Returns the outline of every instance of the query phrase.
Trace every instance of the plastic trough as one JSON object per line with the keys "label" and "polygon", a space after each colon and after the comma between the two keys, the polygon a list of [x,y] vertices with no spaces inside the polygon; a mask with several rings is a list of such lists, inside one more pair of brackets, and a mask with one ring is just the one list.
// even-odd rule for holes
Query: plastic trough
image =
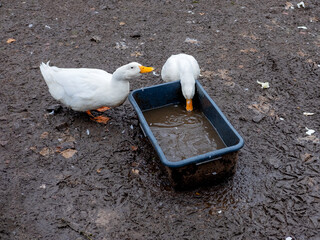
{"label": "plastic trough", "polygon": [[172,184],[177,188],[186,188],[203,184],[211,184],[216,183],[234,174],[238,156],[239,149],[243,147],[244,143],[243,139],[230,123],[212,99],[211,99],[198,81],[196,81],[196,93],[193,99],[194,107],[201,110],[216,130],[223,141],[226,147],[179,161],[173,162],[168,160],[153,134],[143,114],[144,111],[150,110],[174,104],[185,104],[185,100],[182,94],[181,89],[180,80],[174,82],[166,83],[149,87],[138,89],[131,92],[129,96],[129,100],[133,106],[139,118],[141,128],[145,135],[150,141],[167,171]]}

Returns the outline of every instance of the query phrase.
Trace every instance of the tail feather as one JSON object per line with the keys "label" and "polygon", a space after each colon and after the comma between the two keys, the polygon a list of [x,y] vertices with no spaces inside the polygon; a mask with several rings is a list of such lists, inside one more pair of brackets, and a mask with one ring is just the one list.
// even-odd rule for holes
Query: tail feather
{"label": "tail feather", "polygon": [[47,83],[52,81],[51,74],[50,75],[51,69],[50,64],[49,66],[50,61],[46,62],[48,63],[43,63],[43,61],[40,65],[40,70],[44,79]]}

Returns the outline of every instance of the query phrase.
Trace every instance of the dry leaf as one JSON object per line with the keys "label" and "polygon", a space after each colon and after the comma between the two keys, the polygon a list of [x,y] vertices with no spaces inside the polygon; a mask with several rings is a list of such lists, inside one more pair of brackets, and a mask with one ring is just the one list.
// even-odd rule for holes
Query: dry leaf
{"label": "dry leaf", "polygon": [[320,20],[316,17],[310,17],[310,22],[318,22]]}
{"label": "dry leaf", "polygon": [[125,22],[120,22],[119,25],[122,26],[126,24]]}
{"label": "dry leaf", "polygon": [[131,53],[132,58],[133,56],[138,57],[143,55],[143,54],[137,51],[133,52],[135,53]]}
{"label": "dry leaf", "polygon": [[30,149],[31,150],[35,152],[36,152],[37,149],[36,146],[31,146]]}
{"label": "dry leaf", "polygon": [[59,139],[57,140],[61,143],[68,142],[75,142],[75,138],[73,136],[66,134],[62,133],[64,134],[61,134]]}
{"label": "dry leaf", "polygon": [[45,157],[48,157],[50,153],[50,149],[47,147],[43,148],[39,153],[41,155]]}
{"label": "dry leaf", "polygon": [[137,167],[139,164],[136,162],[132,162],[131,166],[133,167]]}
{"label": "dry leaf", "polygon": [[137,174],[139,174],[139,170],[137,169],[132,169],[132,173],[139,175]]}
{"label": "dry leaf", "polygon": [[261,96],[259,98],[259,103],[253,103],[252,105],[248,105],[248,108],[253,110],[253,111],[257,113],[261,113],[266,114],[270,116],[274,116],[275,114],[275,110],[273,109],[271,104],[266,101],[268,101],[265,97]]}
{"label": "dry leaf", "polygon": [[57,147],[56,148],[56,152],[60,153],[61,151],[61,147],[59,146]]}
{"label": "dry leaf", "polygon": [[9,44],[16,41],[15,39],[11,38],[10,37],[7,41],[8,45]]}
{"label": "dry leaf", "polygon": [[65,158],[69,158],[73,157],[73,155],[78,151],[74,149],[69,149],[62,151],[60,154]]}
{"label": "dry leaf", "polygon": [[286,10],[290,9],[294,9],[294,7],[292,3],[290,2],[286,2],[285,10],[286,8]]}
{"label": "dry leaf", "polygon": [[230,81],[232,80],[232,78],[228,76],[228,70],[224,69],[220,69],[219,68],[218,73],[217,75],[221,77],[222,79]]}
{"label": "dry leaf", "polygon": [[40,137],[41,139],[45,139],[48,138],[49,133],[47,132],[43,132]]}
{"label": "dry leaf", "polygon": [[235,87],[235,83],[231,81],[226,81],[228,82],[224,82],[224,86],[225,85],[229,87],[234,88]]}
{"label": "dry leaf", "polygon": [[216,75],[215,74],[213,71],[202,71],[201,73],[201,77],[202,76],[205,78],[211,78]]}
{"label": "dry leaf", "polygon": [[132,151],[137,151],[138,147],[136,146],[131,146]]}
{"label": "dry leaf", "polygon": [[301,156],[303,161],[305,162],[309,160],[309,159],[313,157],[311,154],[307,153],[306,153]]}

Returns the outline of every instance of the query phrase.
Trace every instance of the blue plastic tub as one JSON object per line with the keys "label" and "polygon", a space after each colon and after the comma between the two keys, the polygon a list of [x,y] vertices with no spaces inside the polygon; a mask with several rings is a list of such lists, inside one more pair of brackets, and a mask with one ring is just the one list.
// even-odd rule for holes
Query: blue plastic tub
{"label": "blue plastic tub", "polygon": [[243,147],[244,143],[242,138],[230,123],[212,99],[208,95],[198,81],[196,81],[196,93],[193,99],[194,107],[201,110],[216,130],[226,147],[221,149],[215,150],[211,152],[175,162],[169,161],[162,150],[153,134],[143,114],[144,111],[150,110],[174,104],[184,104],[185,100],[182,94],[181,89],[180,81],[176,81],[135,90],[129,95],[129,100],[133,106],[138,116],[143,133],[150,141],[157,153],[161,161],[168,171],[170,179],[175,187],[181,187],[203,183],[212,183],[225,178],[233,174],[235,170],[239,149]]}

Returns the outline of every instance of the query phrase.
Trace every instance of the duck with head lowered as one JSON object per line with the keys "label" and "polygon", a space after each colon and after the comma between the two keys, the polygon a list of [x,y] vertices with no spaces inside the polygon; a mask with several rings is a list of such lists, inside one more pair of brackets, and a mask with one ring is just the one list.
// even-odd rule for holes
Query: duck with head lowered
{"label": "duck with head lowered", "polygon": [[40,70],[53,98],[59,101],[68,107],[76,111],[88,112],[86,113],[93,118],[90,118],[97,122],[106,124],[110,118],[102,116],[94,117],[89,110],[105,111],[111,107],[116,107],[122,104],[126,99],[130,90],[129,80],[136,79],[143,73],[150,72],[154,70],[152,67],[146,67],[136,62],[132,62],[116,69],[116,71],[112,74],[100,69],[82,68],[60,68],[53,66],[49,66],[49,61],[47,64],[43,63],[40,66]]}
{"label": "duck with head lowered", "polygon": [[193,99],[195,92],[195,81],[200,75],[200,69],[198,63],[194,57],[190,55],[181,53],[182,54],[173,55],[169,57],[163,66],[161,72],[161,76],[164,81],[168,82],[180,80],[182,92],[186,100],[186,111],[192,111],[193,109],[192,99]]}

